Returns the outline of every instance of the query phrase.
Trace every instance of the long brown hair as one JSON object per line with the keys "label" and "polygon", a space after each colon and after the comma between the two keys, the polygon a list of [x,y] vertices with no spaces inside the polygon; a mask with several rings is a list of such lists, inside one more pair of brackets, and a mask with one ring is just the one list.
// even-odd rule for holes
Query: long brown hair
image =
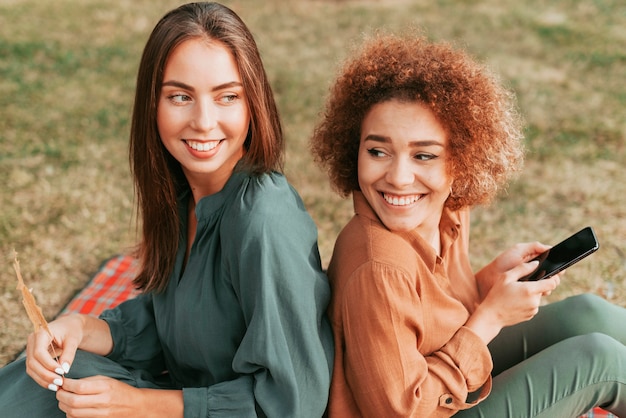
{"label": "long brown hair", "polygon": [[142,236],[135,253],[141,263],[140,272],[133,282],[137,287],[146,291],[163,291],[173,268],[181,234],[177,197],[188,185],[179,163],[169,153],[161,142],[156,121],[157,106],[162,86],[163,75],[167,60],[173,50],[184,41],[194,38],[201,38],[219,41],[225,45],[233,55],[238,67],[250,109],[251,121],[245,144],[246,152],[239,166],[253,174],[259,174],[274,171],[282,171],[284,150],[283,134],[278,112],[270,85],[254,38],[245,24],[231,9],[217,3],[200,2],[185,4],[169,12],[157,23],[146,44],[139,66],[130,137],[130,162],[135,184],[139,220],[142,224]]}

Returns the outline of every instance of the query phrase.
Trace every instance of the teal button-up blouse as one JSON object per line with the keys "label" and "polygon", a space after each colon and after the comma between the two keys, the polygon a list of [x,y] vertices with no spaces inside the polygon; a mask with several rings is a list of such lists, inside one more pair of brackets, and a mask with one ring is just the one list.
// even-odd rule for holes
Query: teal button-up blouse
{"label": "teal button-up blouse", "polygon": [[332,334],[324,313],[330,298],[328,280],[321,267],[317,241],[317,229],[297,193],[281,174],[253,176],[243,172],[235,172],[220,193],[202,198],[196,205],[197,230],[187,263],[183,268],[186,245],[188,191],[179,198],[179,211],[182,225],[176,264],[164,293],[142,295],[102,314],[110,327],[114,343],[110,358],[128,367],[144,369],[155,375],[166,369],[174,387],[183,390],[185,417],[321,417],[326,407],[333,356]]}

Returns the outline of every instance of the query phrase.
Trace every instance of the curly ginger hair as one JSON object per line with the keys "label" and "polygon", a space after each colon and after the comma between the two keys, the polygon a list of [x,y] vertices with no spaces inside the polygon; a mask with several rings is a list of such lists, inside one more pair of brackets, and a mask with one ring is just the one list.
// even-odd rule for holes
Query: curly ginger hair
{"label": "curly ginger hair", "polygon": [[421,102],[429,107],[448,134],[449,155],[447,171],[454,180],[452,192],[445,205],[453,210],[490,202],[515,172],[521,168],[523,162],[522,121],[516,109],[513,93],[505,88],[494,74],[463,51],[445,43],[431,42],[421,35],[406,35],[378,34],[367,40],[344,64],[330,91],[321,121],[316,126],[311,141],[311,149],[318,164],[327,170],[333,188],[344,198],[359,188],[357,173],[357,164],[361,125],[368,111],[376,104],[394,99],[407,102]]}

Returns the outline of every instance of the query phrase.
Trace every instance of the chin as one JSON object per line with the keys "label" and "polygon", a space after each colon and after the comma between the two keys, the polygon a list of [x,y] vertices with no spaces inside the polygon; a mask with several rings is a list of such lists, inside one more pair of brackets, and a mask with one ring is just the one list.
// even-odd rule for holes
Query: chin
{"label": "chin", "polygon": [[387,222],[383,221],[383,223],[390,231],[395,232],[403,233],[404,232],[409,232],[417,228],[417,225],[410,225],[402,223],[391,222]]}

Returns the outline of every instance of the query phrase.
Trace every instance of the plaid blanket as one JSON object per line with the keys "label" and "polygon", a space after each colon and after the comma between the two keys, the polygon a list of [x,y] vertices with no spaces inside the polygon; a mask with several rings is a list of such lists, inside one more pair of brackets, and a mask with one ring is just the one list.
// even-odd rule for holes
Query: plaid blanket
{"label": "plaid blanket", "polygon": [[107,309],[112,308],[124,301],[132,298],[139,293],[132,284],[132,282],[138,270],[138,263],[136,259],[126,255],[117,255],[105,261],[84,289],[77,294],[62,311],[61,314],[70,313],[76,313],[89,314],[97,316],[103,311]]}
{"label": "plaid blanket", "polygon": [[[136,296],[139,292],[133,287],[132,283],[138,268],[138,261],[127,255],[119,255],[106,260],[84,289],[76,295],[61,313],[74,312],[98,316],[103,310],[115,307],[120,303]],[[599,408],[596,408],[578,418],[617,418],[616,416]]]}
{"label": "plaid blanket", "polygon": [[610,413],[599,408],[594,408],[594,409],[583,415],[579,418],[610,418],[608,417],[615,418],[619,418],[611,413]]}

